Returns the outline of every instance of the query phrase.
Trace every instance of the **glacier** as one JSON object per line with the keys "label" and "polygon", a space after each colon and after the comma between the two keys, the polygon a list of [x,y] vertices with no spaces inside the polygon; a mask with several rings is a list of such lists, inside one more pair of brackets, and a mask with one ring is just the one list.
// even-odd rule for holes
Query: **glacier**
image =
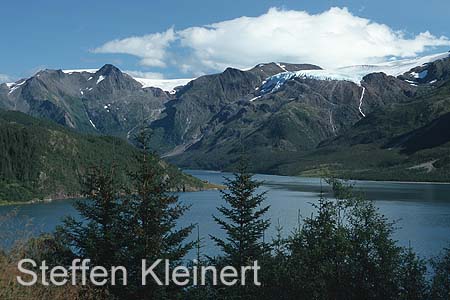
{"label": "glacier", "polygon": [[[385,74],[397,77],[410,71],[416,67],[422,66],[435,61],[448,58],[450,54],[449,52],[448,52],[421,57],[409,59],[394,60],[378,64],[349,66],[326,70],[306,70],[291,72],[285,72],[277,74],[266,79],[261,86],[256,89],[260,91],[261,94],[265,94],[275,92],[281,88],[285,82],[294,78],[325,80],[342,80],[352,82],[360,86],[365,76],[372,73],[385,73]],[[423,71],[419,73],[410,72],[413,77],[419,78],[423,78],[427,76],[427,71]]]}

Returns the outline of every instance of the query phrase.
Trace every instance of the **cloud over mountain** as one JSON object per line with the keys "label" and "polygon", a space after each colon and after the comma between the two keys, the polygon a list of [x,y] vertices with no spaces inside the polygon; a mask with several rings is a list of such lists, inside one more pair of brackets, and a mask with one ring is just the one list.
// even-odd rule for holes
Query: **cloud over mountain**
{"label": "cloud over mountain", "polygon": [[110,41],[92,51],[96,53],[110,53],[127,54],[139,57],[141,65],[151,67],[165,67],[172,64],[185,73],[200,74],[205,72],[221,70],[229,66],[240,68],[249,67],[261,62],[282,61],[297,63],[312,63],[328,68],[350,65],[377,63],[393,58],[412,57],[437,46],[450,46],[450,40],[446,37],[437,37],[427,31],[411,36],[402,31],[395,30],[386,25],[353,15],[348,9],[335,7],[319,14],[310,14],[304,11],[285,10],[272,8],[265,14],[255,17],[241,17],[208,25],[176,30],[171,28],[163,32]]}
{"label": "cloud over mountain", "polygon": [[0,74],[0,84],[3,83],[8,82],[12,80],[11,77],[5,74]]}
{"label": "cloud over mountain", "polygon": [[171,28],[164,32],[160,33],[154,33],[139,37],[131,37],[119,40],[119,39],[110,41],[92,51],[95,53],[116,53],[133,55],[141,58],[141,64],[147,66],[158,67],[162,67],[166,66],[166,51],[171,42],[175,41],[176,37],[173,28]]}

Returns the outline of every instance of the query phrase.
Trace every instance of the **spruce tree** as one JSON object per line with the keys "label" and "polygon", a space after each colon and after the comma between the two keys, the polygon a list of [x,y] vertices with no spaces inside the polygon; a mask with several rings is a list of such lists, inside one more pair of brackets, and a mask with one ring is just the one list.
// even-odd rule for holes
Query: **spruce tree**
{"label": "spruce tree", "polygon": [[[100,265],[108,269],[112,266],[124,266],[127,271],[127,286],[117,285],[108,287],[111,296],[120,299],[179,299],[183,293],[182,289],[172,284],[168,286],[158,286],[151,276],[144,287],[141,283],[141,263],[143,259],[147,260],[149,266],[158,259],[171,261],[171,268],[182,263],[182,259],[193,247],[193,243],[185,242],[193,227],[177,227],[177,221],[188,208],[178,202],[178,198],[174,191],[172,179],[167,173],[166,166],[155,153],[151,152],[148,147],[149,135],[143,130],[137,139],[141,150],[137,158],[139,163],[137,169],[129,172],[129,177],[131,184],[127,189],[121,188],[117,182],[114,169],[94,167],[91,173],[86,179],[86,200],[79,200],[75,206],[82,218],[80,221],[68,217],[57,230],[57,236],[64,243],[72,247],[75,254],[82,259],[91,259],[92,265]],[[155,272],[160,278],[164,278],[164,265],[162,262]]]}
{"label": "spruce tree", "polygon": [[[97,265],[102,266],[108,269],[112,266],[116,265],[121,259],[119,256],[121,245],[121,224],[120,224],[122,204],[120,198],[121,190],[120,186],[115,179],[115,167],[92,167],[89,172],[84,183],[84,195],[86,199],[80,200],[75,203],[75,208],[83,219],[79,221],[72,217],[68,217],[64,220],[62,225],[57,227],[56,232],[56,237],[59,242],[71,247],[74,251],[74,255],[84,259],[91,259],[91,265]],[[114,290],[114,286],[109,288]]]}
{"label": "spruce tree", "polygon": [[269,249],[268,244],[263,241],[264,234],[270,225],[270,221],[265,219],[264,216],[269,209],[269,206],[262,206],[265,199],[266,192],[258,193],[257,190],[261,185],[261,183],[253,179],[253,175],[248,172],[248,166],[246,158],[241,158],[237,171],[232,178],[225,178],[227,190],[221,190],[222,197],[226,204],[218,207],[218,211],[222,214],[224,218],[213,216],[214,220],[225,231],[227,238],[223,239],[213,236],[211,237],[216,244],[221,248],[225,255],[225,259],[227,263],[233,266],[239,267],[262,257]]}
{"label": "spruce tree", "polygon": [[[248,172],[248,166],[246,158],[241,158],[237,171],[232,178],[225,178],[225,183],[227,190],[221,191],[223,199],[227,205],[218,206],[218,211],[222,214],[223,218],[213,216],[216,223],[225,231],[226,235],[225,239],[213,236],[210,237],[224,253],[224,257],[219,257],[218,262],[219,266],[233,266],[239,270],[242,266],[253,265],[253,261],[260,261],[260,265],[265,256],[269,254],[270,248],[268,244],[263,241],[264,234],[270,225],[270,221],[263,218],[269,209],[269,206],[262,206],[265,199],[266,192],[260,193],[256,190],[260,187],[261,183],[253,179],[253,175]],[[236,286],[222,289],[217,293],[224,299],[250,299],[250,297],[255,297],[258,292],[248,281],[244,287],[239,281]]]}
{"label": "spruce tree", "polygon": [[[133,271],[130,275],[130,283],[135,290],[132,293],[133,297],[141,299],[178,299],[182,290],[172,284],[168,287],[157,285],[151,278],[147,281],[147,285],[142,287],[140,269],[142,259],[146,259],[150,263],[158,259],[171,260],[171,268],[180,264],[182,259],[193,247],[194,243],[185,241],[192,231],[193,226],[177,227],[177,221],[189,207],[178,202],[178,196],[173,192],[174,188],[172,180],[167,174],[164,165],[156,153],[149,150],[149,135],[143,130],[137,138],[138,146],[141,150],[138,158],[139,164],[138,169],[130,174],[133,184],[133,193],[126,198],[127,216],[123,228],[126,233],[125,240],[127,247],[128,264]],[[160,278],[164,278],[164,266],[162,262],[156,270]]]}
{"label": "spruce tree", "polygon": [[275,229],[276,233],[271,245],[272,248],[271,255],[265,258],[261,267],[263,271],[262,274],[262,282],[264,282],[264,287],[255,299],[276,299],[280,300],[289,299],[289,285],[290,279],[288,273],[288,242],[283,233],[283,228],[278,219],[278,223]]}

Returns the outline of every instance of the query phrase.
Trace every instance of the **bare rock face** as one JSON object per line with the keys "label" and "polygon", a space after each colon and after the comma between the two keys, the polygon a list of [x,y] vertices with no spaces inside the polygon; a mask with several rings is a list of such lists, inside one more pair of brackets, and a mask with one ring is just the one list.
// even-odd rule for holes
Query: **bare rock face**
{"label": "bare rock face", "polygon": [[71,72],[67,73],[60,70],[47,70],[41,71],[31,78],[21,80],[9,87],[5,84],[1,85],[0,92],[0,108],[20,111],[33,116],[48,118],[58,123],[83,132],[115,135],[125,137],[129,131],[145,121],[157,119],[165,104],[170,98],[169,94],[157,88],[142,88],[141,84],[128,75],[123,73],[117,68],[111,65],[106,65],[96,72]]}

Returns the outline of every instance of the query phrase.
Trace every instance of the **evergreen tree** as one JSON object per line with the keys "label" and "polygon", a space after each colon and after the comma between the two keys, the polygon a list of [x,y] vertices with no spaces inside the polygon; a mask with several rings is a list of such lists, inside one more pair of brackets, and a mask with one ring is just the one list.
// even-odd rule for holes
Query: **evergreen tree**
{"label": "evergreen tree", "polygon": [[266,192],[258,193],[256,188],[260,187],[261,183],[253,179],[253,175],[248,172],[248,166],[246,160],[242,158],[237,171],[232,179],[226,178],[226,184],[227,190],[221,190],[222,197],[227,204],[219,207],[218,211],[223,215],[224,219],[214,216],[213,217],[215,221],[226,233],[227,238],[223,239],[213,236],[211,237],[216,244],[221,248],[225,255],[225,262],[231,265],[239,267],[262,257],[269,249],[268,244],[263,241],[264,234],[270,225],[270,221],[263,218],[270,206],[261,207],[265,198]]}
{"label": "evergreen tree", "polygon": [[261,274],[264,285],[261,291],[255,298],[262,299],[276,299],[280,300],[289,299],[289,286],[290,280],[288,272],[288,261],[289,256],[287,247],[288,243],[287,239],[283,236],[283,229],[278,219],[278,223],[276,227],[276,234],[271,244],[272,250],[271,255],[266,257],[265,258],[261,267],[263,271]]}
{"label": "evergreen tree", "polygon": [[62,226],[57,227],[56,234],[57,240],[74,249],[75,255],[79,257],[91,260],[91,265],[99,265],[108,269],[112,266],[115,266],[122,259],[117,255],[120,253],[121,229],[120,225],[122,204],[119,196],[121,191],[120,187],[115,180],[115,172],[114,167],[93,167],[84,183],[85,186],[84,195],[87,199],[77,201],[75,207],[81,216],[86,221],[78,221],[71,217],[67,217],[63,222]]}
{"label": "evergreen tree", "polygon": [[[148,149],[148,136],[143,130],[138,138],[141,148],[138,159],[139,163],[138,169],[128,174],[133,186],[121,189],[116,180],[114,168],[93,168],[86,181],[86,200],[78,201],[75,206],[84,221],[78,221],[73,218],[67,218],[57,230],[58,239],[65,244],[70,245],[77,256],[86,259],[91,259],[91,264],[103,266],[108,269],[112,266],[126,266],[128,286],[117,285],[107,287],[112,296],[121,299],[180,299],[183,290],[172,284],[168,286],[158,286],[151,277],[144,287],[141,283],[141,263],[143,259],[147,259],[149,266],[158,259],[170,260],[171,264],[170,268],[181,264],[181,260],[192,247],[193,243],[184,242],[192,230],[192,226],[179,228],[176,221],[188,208],[178,202],[178,197],[173,193],[174,185],[159,157]],[[164,278],[164,265],[162,262],[156,272],[160,278]]]}
{"label": "evergreen tree", "polygon": [[[239,269],[243,266],[252,265],[254,261],[259,260],[260,261],[269,254],[270,248],[268,244],[263,241],[264,234],[270,225],[269,220],[264,219],[264,215],[268,212],[269,206],[262,206],[265,199],[265,192],[259,193],[257,190],[261,183],[253,179],[253,175],[248,172],[248,166],[245,158],[241,158],[237,171],[231,179],[227,177],[225,183],[227,190],[221,191],[224,200],[227,204],[218,207],[218,211],[222,214],[223,218],[213,216],[214,220],[226,232],[226,239],[222,239],[214,236],[211,237],[218,247],[222,249],[224,256],[219,258],[220,264],[233,266]],[[248,286],[242,287],[239,282],[237,287],[227,289],[220,292],[221,296],[230,293],[229,297],[233,297],[233,299],[247,299],[250,293],[255,297],[256,290]]]}
{"label": "evergreen tree", "polygon": [[[164,286],[158,286],[152,279],[148,280],[146,286],[141,287],[141,278],[140,267],[142,258],[152,262],[158,259],[170,260],[172,268],[180,264],[181,260],[194,245],[185,241],[192,231],[193,226],[177,228],[177,221],[189,207],[179,203],[177,195],[172,192],[174,186],[171,177],[167,175],[163,164],[157,155],[148,149],[149,135],[143,130],[137,138],[138,145],[141,150],[139,159],[139,166],[138,170],[130,174],[133,184],[133,192],[126,198],[126,220],[123,224],[123,228],[126,233],[124,239],[126,246],[127,264],[132,271],[129,275],[132,293],[133,297],[137,299],[176,299],[180,297],[181,289],[172,284],[168,287]],[[160,278],[164,278],[164,266],[161,262],[155,273],[159,274]]]}
{"label": "evergreen tree", "polygon": [[342,202],[334,202],[327,199],[322,195],[317,204],[313,204],[317,211],[317,215],[305,218],[302,225],[294,234],[290,239],[288,246],[290,253],[288,265],[289,281],[288,287],[290,291],[289,299],[296,299],[300,294],[303,299],[343,299],[339,297],[342,290],[345,290],[344,282],[345,272],[345,251],[349,246],[349,240],[345,232],[339,226],[340,222],[338,219],[339,213],[337,204]]}

